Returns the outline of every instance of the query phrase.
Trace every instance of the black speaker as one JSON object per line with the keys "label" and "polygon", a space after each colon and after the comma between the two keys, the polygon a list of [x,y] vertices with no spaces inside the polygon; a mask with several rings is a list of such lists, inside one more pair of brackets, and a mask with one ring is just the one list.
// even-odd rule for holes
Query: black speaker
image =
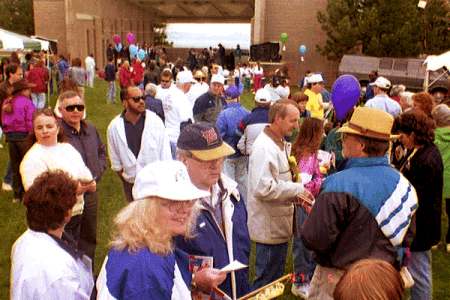
{"label": "black speaker", "polygon": [[253,61],[277,62],[280,62],[282,57],[279,53],[280,51],[280,45],[279,43],[275,43],[267,42],[268,43],[264,43],[250,46],[250,60]]}

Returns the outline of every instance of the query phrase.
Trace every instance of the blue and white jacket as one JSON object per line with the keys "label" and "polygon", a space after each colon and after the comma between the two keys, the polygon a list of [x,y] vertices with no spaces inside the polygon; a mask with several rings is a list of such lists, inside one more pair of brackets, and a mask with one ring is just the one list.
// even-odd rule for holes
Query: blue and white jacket
{"label": "blue and white jacket", "polygon": [[121,251],[111,249],[104,262],[96,284],[98,292],[97,297],[98,300],[109,300],[116,299],[139,300],[143,299],[152,300],[180,300],[191,299],[191,293],[188,287],[190,286],[192,277],[188,267],[188,258],[186,254],[178,250],[171,254],[163,256],[152,253],[146,246],[135,253],[130,253],[127,248]]}
{"label": "blue and white jacket", "polygon": [[418,206],[418,201],[415,189],[403,175],[389,165],[388,157],[372,157],[370,158],[352,158],[348,160],[345,169],[328,177],[322,185],[322,190],[318,197],[310,215],[303,225],[301,235],[306,247],[314,251],[319,264],[323,266],[342,269],[355,261],[365,258],[377,258],[385,260],[395,265],[398,251],[407,235],[410,239],[409,228],[414,214]]}
{"label": "blue and white jacket", "polygon": [[[250,241],[247,223],[247,213],[244,201],[240,199],[240,195],[237,189],[237,183],[222,174],[221,181],[225,192],[222,201],[222,211],[224,230],[219,229],[218,222],[209,209],[200,204],[200,209],[195,228],[193,239],[186,239],[182,237],[175,238],[176,247],[184,251],[190,255],[213,256],[213,267],[219,269],[227,265],[232,261],[237,260],[244,264],[249,265]],[[249,292],[248,275],[248,267],[247,268],[228,274],[227,279],[218,287],[232,298],[234,291],[239,298]]]}

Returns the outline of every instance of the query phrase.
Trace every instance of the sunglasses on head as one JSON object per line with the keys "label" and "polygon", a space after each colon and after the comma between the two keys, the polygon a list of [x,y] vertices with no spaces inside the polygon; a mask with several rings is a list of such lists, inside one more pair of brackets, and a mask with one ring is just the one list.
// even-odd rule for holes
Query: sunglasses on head
{"label": "sunglasses on head", "polygon": [[144,100],[144,97],[142,96],[137,96],[133,97],[130,97],[130,99],[131,99],[136,103],[141,102],[139,101]]}
{"label": "sunglasses on head", "polygon": [[65,107],[65,110],[69,112],[73,112],[76,108],[78,112],[80,112],[84,111],[85,107],[85,105],[81,104],[78,104],[74,105],[69,105]]}

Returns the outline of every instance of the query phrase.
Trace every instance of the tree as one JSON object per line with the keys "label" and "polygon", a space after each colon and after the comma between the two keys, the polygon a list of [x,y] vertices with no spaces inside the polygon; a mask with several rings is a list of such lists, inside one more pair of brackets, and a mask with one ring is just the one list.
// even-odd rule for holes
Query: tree
{"label": "tree", "polygon": [[449,3],[445,0],[429,0],[426,9],[422,10],[417,7],[417,0],[334,0],[328,2],[326,11],[318,13],[317,17],[322,29],[327,33],[327,40],[324,46],[317,45],[318,52],[332,60],[339,60],[344,54],[351,53],[355,46],[361,45],[363,54],[375,56],[413,57],[423,53],[438,53],[448,49]]}
{"label": "tree", "polygon": [[154,35],[153,42],[155,45],[168,46],[172,46],[173,44],[173,42],[168,41],[167,38],[166,31],[165,33],[166,27],[167,25],[164,23],[155,23],[153,27],[153,31]]}
{"label": "tree", "polygon": [[2,0],[0,3],[0,27],[4,28],[4,29],[19,33],[26,35],[30,35],[34,34],[33,7],[31,0]]}

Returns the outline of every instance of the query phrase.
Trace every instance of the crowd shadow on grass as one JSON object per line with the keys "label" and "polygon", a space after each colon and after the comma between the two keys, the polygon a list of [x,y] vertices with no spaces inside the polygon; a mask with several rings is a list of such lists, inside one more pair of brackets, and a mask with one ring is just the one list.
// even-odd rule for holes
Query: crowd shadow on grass
{"label": "crowd shadow on grass", "polygon": [[[1,236],[0,253],[0,299],[9,299],[9,288],[10,254],[12,243],[26,230],[25,211],[22,205],[12,203],[12,193],[0,192],[0,232]],[[95,262],[95,273],[98,274],[108,249],[108,245],[111,235],[112,225],[114,217],[120,209],[126,205],[122,192],[122,187],[117,175],[108,168],[98,186],[99,197],[98,218],[98,244]],[[114,116],[121,112],[122,107],[117,93],[116,104],[106,104],[106,98],[107,84],[101,80],[96,80],[94,89],[86,88],[87,119],[96,126],[102,139],[106,144],[106,130],[109,123]],[[439,300],[450,299],[450,254],[445,253],[445,246],[441,245],[438,250],[433,251],[433,271],[434,299]],[[248,110],[254,106],[254,95],[247,91],[241,98],[242,103]],[[3,176],[8,158],[7,150],[5,146],[0,152],[0,175]],[[253,280],[255,259],[254,254],[254,244],[252,245],[250,264],[250,279]],[[278,299],[297,299],[290,292],[290,283],[285,288],[285,294]],[[290,245],[286,268],[286,272],[292,272],[292,258]],[[443,236],[447,227],[446,215],[443,219]],[[52,97],[49,104],[53,107],[57,98]]]}

